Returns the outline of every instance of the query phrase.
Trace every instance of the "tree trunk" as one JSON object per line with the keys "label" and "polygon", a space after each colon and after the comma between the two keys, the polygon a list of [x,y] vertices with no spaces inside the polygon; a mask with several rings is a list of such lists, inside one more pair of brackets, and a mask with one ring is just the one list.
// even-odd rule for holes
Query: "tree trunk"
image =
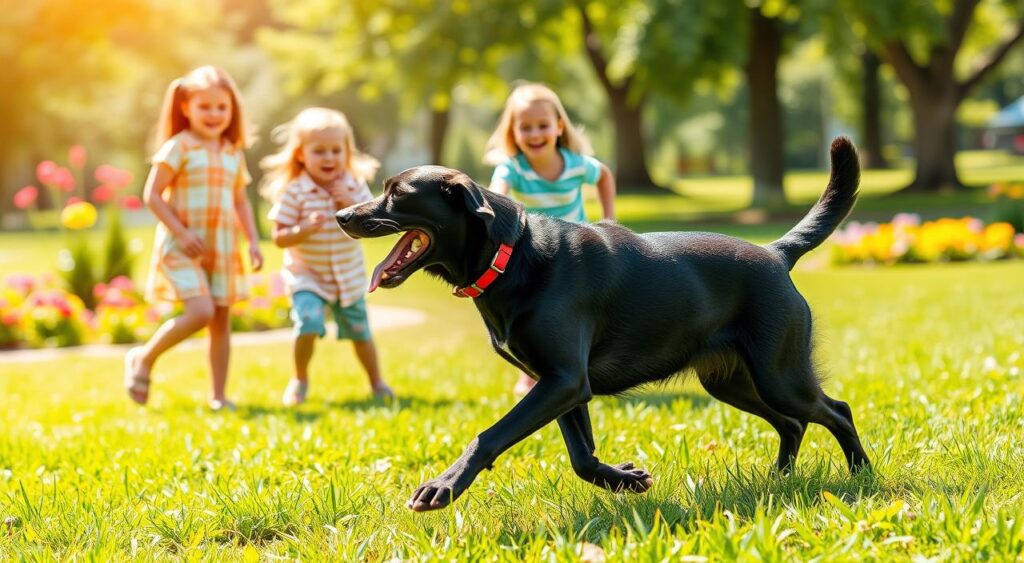
{"label": "tree trunk", "polygon": [[783,181],[784,137],[781,106],[778,98],[777,79],[777,68],[782,46],[782,34],[777,20],[765,17],[758,8],[750,8],[749,12],[750,18],[750,34],[748,44],[748,60],[745,68],[749,91],[749,136],[750,172],[753,177],[754,187],[752,207],[775,207],[785,204]]}
{"label": "tree trunk", "polygon": [[628,98],[635,75],[630,75],[617,84],[612,82],[608,72],[608,62],[602,52],[601,42],[588,15],[583,2],[578,0],[576,4],[581,20],[582,39],[586,54],[599,81],[606,93],[615,125],[616,167],[615,165],[616,186],[619,191],[628,192],[666,193],[654,184],[649,175],[646,162],[646,153],[642,123],[642,114],[645,96],[641,96],[635,105],[631,105]]}
{"label": "tree trunk", "polygon": [[444,146],[450,119],[450,106],[442,110],[431,110],[430,146],[431,164],[442,164]]}
{"label": "tree trunk", "polygon": [[616,89],[608,92],[609,103],[615,127],[615,173],[617,190],[624,192],[662,192],[650,178],[646,162],[646,145],[643,134],[642,117],[644,103],[642,100],[632,107],[627,100],[628,94],[624,90]]}
{"label": "tree trunk", "polygon": [[883,153],[882,128],[881,124],[882,106],[879,72],[881,61],[873,51],[866,50],[862,58],[863,75],[862,80],[862,129],[863,139],[860,152],[862,161],[865,168],[886,169],[890,167]]}
{"label": "tree trunk", "polygon": [[955,114],[960,101],[952,86],[941,90],[931,90],[911,93],[910,100],[915,131],[914,149],[916,161],[915,168],[915,180],[904,190],[931,193],[960,189],[964,187],[958,176],[955,164],[956,144],[956,127]]}

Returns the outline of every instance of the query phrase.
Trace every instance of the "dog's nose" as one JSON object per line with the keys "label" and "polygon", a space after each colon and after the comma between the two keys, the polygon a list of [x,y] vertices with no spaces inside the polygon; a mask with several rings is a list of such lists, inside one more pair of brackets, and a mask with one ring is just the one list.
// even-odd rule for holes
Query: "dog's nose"
{"label": "dog's nose", "polygon": [[341,210],[336,213],[336,220],[339,226],[343,226],[347,224],[351,219],[354,214],[351,208],[346,208]]}

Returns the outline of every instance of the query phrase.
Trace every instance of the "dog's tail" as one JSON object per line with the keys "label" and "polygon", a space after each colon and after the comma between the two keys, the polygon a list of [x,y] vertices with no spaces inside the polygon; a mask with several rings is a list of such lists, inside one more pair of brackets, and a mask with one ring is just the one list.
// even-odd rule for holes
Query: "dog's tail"
{"label": "dog's tail", "polygon": [[860,174],[860,168],[857,152],[852,142],[847,137],[836,137],[831,146],[831,175],[827,186],[817,202],[802,220],[781,238],[769,244],[768,247],[778,252],[790,271],[801,256],[821,244],[839,225],[853,207],[857,197]]}

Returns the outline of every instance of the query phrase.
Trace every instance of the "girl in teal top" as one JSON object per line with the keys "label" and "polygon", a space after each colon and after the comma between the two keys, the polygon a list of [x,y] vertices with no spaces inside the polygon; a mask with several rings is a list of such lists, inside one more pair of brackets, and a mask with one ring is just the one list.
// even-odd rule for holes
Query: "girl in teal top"
{"label": "girl in teal top", "polygon": [[615,180],[608,167],[592,157],[593,151],[589,142],[570,121],[558,95],[542,84],[528,83],[515,88],[508,98],[498,126],[487,143],[485,162],[496,165],[490,186],[490,190],[510,196],[524,204],[529,212],[537,212],[572,221],[586,222],[581,188],[586,184],[596,185],[605,220],[614,220]]}
{"label": "girl in teal top", "polygon": [[[571,123],[559,98],[552,90],[542,84],[528,83],[515,88],[508,98],[498,126],[486,145],[485,162],[496,165],[489,189],[510,196],[524,204],[528,211],[541,213],[574,222],[586,222],[581,188],[585,185],[596,185],[602,208],[603,219],[614,220],[615,180],[608,167],[591,156],[593,151],[588,140]],[[516,394],[526,394],[535,381],[524,373],[515,387]]]}

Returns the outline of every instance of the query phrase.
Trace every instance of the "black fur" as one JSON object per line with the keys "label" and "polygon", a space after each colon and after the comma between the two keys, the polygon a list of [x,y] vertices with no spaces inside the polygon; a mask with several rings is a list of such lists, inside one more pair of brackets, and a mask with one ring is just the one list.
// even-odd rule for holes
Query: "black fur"
{"label": "black fur", "polygon": [[637,234],[615,223],[576,224],[525,212],[520,204],[482,188],[460,172],[440,167],[418,167],[387,180],[384,194],[374,200],[340,211],[336,217],[343,230],[355,237],[375,237],[416,228],[430,235],[428,249],[381,286],[394,288],[420,267],[461,288],[473,282],[486,270],[500,242],[515,247],[505,273],[475,301],[497,353],[538,380],[537,385],[498,423],[481,433],[446,472],[418,488],[408,504],[415,510],[438,509],[451,503],[505,450],[557,418],[575,472],[586,481],[614,490],[645,491],[651,484],[650,474],[627,463],[613,466],[598,462],[586,405],[593,395],[616,394],[645,383],[663,380],[685,370],[693,370],[712,397],[766,419],[781,435],[777,467],[788,471],[796,457],[807,423],[823,424],[838,439],[852,471],[869,465],[847,404],[827,397],[822,390],[811,359],[811,312],[793,284],[788,273],[798,258],[822,242],[849,212],[856,198],[859,168],[855,149],[848,139],[838,138],[832,145],[832,177],[823,195],[805,218],[781,239],[763,247],[720,234],[683,232]]}

